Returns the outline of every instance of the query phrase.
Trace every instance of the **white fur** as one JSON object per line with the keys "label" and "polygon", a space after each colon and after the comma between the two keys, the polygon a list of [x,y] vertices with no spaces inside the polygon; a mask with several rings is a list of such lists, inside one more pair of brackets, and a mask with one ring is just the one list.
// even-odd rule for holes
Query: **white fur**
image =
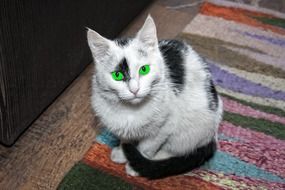
{"label": "white fur", "polygon": [[140,175],[135,171],[133,170],[131,166],[127,163],[125,169],[127,174],[131,176],[135,176],[133,177],[138,176]]}
{"label": "white fur", "polygon": [[122,164],[127,162],[127,160],[122,150],[121,146],[117,146],[119,147],[115,147],[112,149],[111,156],[111,160],[116,163]]}
{"label": "white fur", "polygon": [[[220,99],[218,109],[216,112],[209,110],[207,94],[205,87],[205,83],[210,74],[205,70],[205,66],[199,56],[195,53],[189,45],[188,49],[188,53],[185,53],[186,71],[185,86],[179,95],[176,95],[171,88],[172,84],[170,80],[161,54],[158,48],[158,44],[155,25],[150,15],[142,28],[128,46],[122,48],[114,42],[104,38],[92,30],[88,30],[88,42],[96,64],[96,69],[93,81],[93,86],[92,105],[96,114],[100,119],[103,125],[121,139],[125,141],[135,140],[139,142],[138,148],[141,153],[150,158],[158,158],[157,152],[163,152],[163,156],[178,156],[187,154],[194,150],[198,147],[206,144],[216,137],[217,129],[221,119],[222,111],[222,103]],[[118,63],[124,56],[129,64],[131,77],[130,82],[117,81],[113,80],[110,74]],[[123,163],[122,152],[118,152],[118,149],[114,149],[112,153],[112,161]],[[149,64],[151,69],[149,74],[144,76],[139,76],[139,68],[145,64]],[[146,52],[147,56],[141,55],[138,50],[142,50]],[[125,168],[131,173],[135,175],[129,168]],[[137,91],[137,96],[132,92]],[[154,80],[156,84],[151,86]]]}

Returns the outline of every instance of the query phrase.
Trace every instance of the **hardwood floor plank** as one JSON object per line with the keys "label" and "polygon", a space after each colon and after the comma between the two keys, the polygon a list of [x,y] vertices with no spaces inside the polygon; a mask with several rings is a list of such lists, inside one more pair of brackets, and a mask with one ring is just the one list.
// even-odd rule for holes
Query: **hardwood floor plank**
{"label": "hardwood floor plank", "polygon": [[73,166],[76,161],[80,160],[83,155],[89,148],[95,136],[95,132],[91,125],[95,125],[90,107],[90,81],[93,69],[92,63],[85,71],[40,117],[23,135],[13,147],[8,148],[0,146],[0,155],[4,156],[0,161],[1,166],[0,181],[0,187],[6,189],[55,189],[65,172],[69,170]]}
{"label": "hardwood floor plank", "polygon": [[174,10],[167,8],[166,9],[166,4],[163,3],[163,1],[159,1],[151,6],[147,9],[132,22],[126,29],[123,33],[123,35],[128,35],[126,36],[134,35],[141,27],[144,22],[147,15],[150,14],[153,18],[157,27],[158,38],[161,39],[165,39],[174,38],[178,33],[182,31],[187,24],[191,21],[198,11],[198,7],[196,7],[195,11],[190,12],[186,12]]}

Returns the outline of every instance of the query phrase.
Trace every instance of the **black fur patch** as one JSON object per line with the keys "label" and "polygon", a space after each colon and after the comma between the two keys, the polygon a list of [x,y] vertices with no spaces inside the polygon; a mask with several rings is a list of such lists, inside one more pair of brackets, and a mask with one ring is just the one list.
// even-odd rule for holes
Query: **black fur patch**
{"label": "black fur patch", "polygon": [[117,71],[119,71],[123,73],[124,77],[123,81],[127,81],[130,80],[130,76],[129,69],[127,62],[125,58],[122,59],[122,60],[116,68],[115,71],[119,72]]}
{"label": "black fur patch", "polygon": [[184,61],[182,53],[183,50],[187,50],[187,46],[182,42],[175,40],[163,40],[159,42],[159,48],[164,58],[164,60],[168,68],[170,74],[171,80],[171,81],[174,85],[174,90],[175,92],[180,91],[182,91],[184,85],[185,75],[185,69],[183,63]]}
{"label": "black fur patch", "polygon": [[210,82],[209,86],[208,93],[209,98],[208,96],[209,102],[209,109],[213,111],[216,111],[218,106],[218,95],[215,87],[212,80],[210,78],[209,84]]}
{"label": "black fur patch", "polygon": [[128,160],[131,167],[142,176],[151,179],[157,179],[180,174],[188,172],[200,166],[210,159],[214,154],[217,148],[215,140],[214,140],[205,145],[197,149],[197,150],[186,156],[180,157],[173,157],[168,159],[160,160],[150,160],[142,156],[142,154],[136,149],[135,145],[131,144],[124,144],[122,145],[124,153]]}
{"label": "black fur patch", "polygon": [[131,39],[129,38],[119,38],[114,40],[118,45],[122,47],[128,45]]}

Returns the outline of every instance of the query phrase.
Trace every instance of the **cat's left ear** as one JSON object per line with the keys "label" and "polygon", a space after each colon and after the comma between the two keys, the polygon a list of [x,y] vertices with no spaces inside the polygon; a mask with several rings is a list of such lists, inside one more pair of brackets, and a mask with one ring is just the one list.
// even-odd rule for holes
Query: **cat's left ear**
{"label": "cat's left ear", "polygon": [[157,33],[155,24],[153,19],[149,14],[144,24],[137,34],[136,37],[137,39],[146,45],[150,47],[156,47],[158,44]]}

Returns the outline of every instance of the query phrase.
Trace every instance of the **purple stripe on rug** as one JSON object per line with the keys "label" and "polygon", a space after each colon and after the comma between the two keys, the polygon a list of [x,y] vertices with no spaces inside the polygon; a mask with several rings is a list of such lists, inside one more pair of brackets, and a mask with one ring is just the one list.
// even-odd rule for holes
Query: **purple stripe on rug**
{"label": "purple stripe on rug", "polygon": [[285,150],[281,148],[285,146],[285,141],[279,140],[272,137],[259,132],[253,131],[239,127],[227,122],[222,122],[219,128],[219,133],[221,133],[225,136],[229,138],[237,138],[241,141],[228,141],[225,139],[219,141],[220,146],[220,150],[224,151],[241,159],[242,160],[255,165],[260,168],[282,177],[285,178]]}
{"label": "purple stripe on rug", "polygon": [[279,45],[277,46],[285,47],[285,40],[279,38],[275,38],[262,35],[258,34],[253,34],[247,31],[234,30],[237,32],[241,34],[249,37],[252,38],[262,41],[264,41],[270,43],[274,45]]}
{"label": "purple stripe on rug", "polygon": [[215,64],[210,62],[209,60],[206,60],[213,77],[214,83],[222,87],[223,88],[229,89],[233,91],[243,93],[248,95],[257,96],[265,98],[271,98],[279,100],[285,100],[285,92],[273,90],[268,87],[263,86],[260,84],[255,83],[240,77],[227,71],[220,68]]}

